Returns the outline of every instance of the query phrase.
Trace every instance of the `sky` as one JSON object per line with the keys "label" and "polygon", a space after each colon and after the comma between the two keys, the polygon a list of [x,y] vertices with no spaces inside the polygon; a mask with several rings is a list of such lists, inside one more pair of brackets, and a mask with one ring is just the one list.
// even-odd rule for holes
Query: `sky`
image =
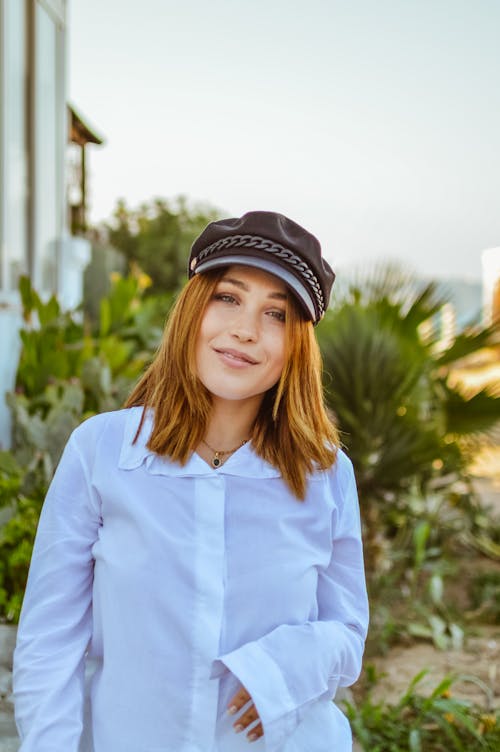
{"label": "sky", "polygon": [[423,276],[481,279],[481,250],[500,245],[500,2],[496,0],[156,0],[69,0],[69,100],[105,140],[104,146],[89,146],[91,221],[108,220],[119,197],[133,207],[157,197],[187,196],[190,201],[211,204],[224,216],[238,216],[249,210],[263,209],[283,212],[319,237],[326,257],[335,269],[364,269],[390,259]]}

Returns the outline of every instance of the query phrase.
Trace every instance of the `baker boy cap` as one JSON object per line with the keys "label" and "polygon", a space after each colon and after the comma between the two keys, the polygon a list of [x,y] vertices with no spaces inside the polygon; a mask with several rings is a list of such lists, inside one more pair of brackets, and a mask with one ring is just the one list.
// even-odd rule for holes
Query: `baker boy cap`
{"label": "baker boy cap", "polygon": [[329,265],[321,256],[321,247],[317,238],[302,227],[282,214],[263,211],[252,211],[239,218],[224,219],[210,223],[195,241],[191,249],[188,273],[190,278],[195,274],[219,267],[237,264],[255,267],[276,275],[285,282],[299,303],[307,318],[315,324],[322,318],[328,305],[335,274]]}

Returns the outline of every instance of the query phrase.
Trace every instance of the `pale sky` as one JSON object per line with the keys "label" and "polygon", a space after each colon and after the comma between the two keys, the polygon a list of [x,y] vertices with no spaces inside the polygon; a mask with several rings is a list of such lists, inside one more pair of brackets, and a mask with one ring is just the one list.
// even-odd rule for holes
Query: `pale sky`
{"label": "pale sky", "polygon": [[230,217],[258,208],[283,212],[316,234],[334,268],[361,267],[382,259],[398,259],[419,273],[439,277],[481,278],[481,250],[500,245],[500,6],[499,0],[140,0],[69,0],[69,99],[106,140],[104,147],[89,147],[91,220],[108,219],[119,196],[133,206],[157,196],[170,198],[183,194],[193,201],[209,202]]}

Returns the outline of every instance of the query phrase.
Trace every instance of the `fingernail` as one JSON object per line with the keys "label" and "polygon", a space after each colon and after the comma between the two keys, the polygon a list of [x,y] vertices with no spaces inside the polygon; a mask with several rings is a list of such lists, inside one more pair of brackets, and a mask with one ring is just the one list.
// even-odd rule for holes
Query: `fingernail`
{"label": "fingernail", "polygon": [[254,741],[258,738],[257,735],[258,734],[252,733],[248,736],[248,741],[250,742]]}
{"label": "fingernail", "polygon": [[239,733],[244,730],[244,726],[240,724],[238,724],[234,726],[234,729],[236,733]]}
{"label": "fingernail", "polygon": [[227,713],[230,715],[234,715],[237,711],[237,708],[234,704],[227,709]]}

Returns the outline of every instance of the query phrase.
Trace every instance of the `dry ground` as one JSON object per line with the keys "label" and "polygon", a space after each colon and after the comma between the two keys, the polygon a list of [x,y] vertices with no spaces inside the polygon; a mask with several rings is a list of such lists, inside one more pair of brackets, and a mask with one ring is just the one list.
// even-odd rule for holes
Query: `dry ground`
{"label": "dry ground", "polygon": [[[392,648],[386,655],[368,659],[365,663],[374,665],[379,679],[371,695],[375,700],[397,703],[415,675],[425,669],[427,673],[418,686],[418,692],[428,694],[448,673],[458,677],[451,689],[453,696],[478,705],[486,710],[500,709],[500,626],[476,624],[469,627],[462,649],[439,650],[427,642],[418,642],[412,645],[399,645]],[[475,487],[485,505],[489,506],[494,516],[500,516],[500,447],[484,452],[473,469]],[[500,564],[484,557],[479,560],[473,556],[470,563],[465,556],[463,563],[464,574],[461,589],[465,590],[465,582],[475,571],[467,572],[467,568],[472,564],[476,571],[498,570]],[[465,594],[460,592],[460,582],[457,591],[457,608],[461,607],[460,603]]]}
{"label": "dry ground", "polygon": [[500,709],[500,625],[496,627],[480,626],[474,630],[475,634],[470,636],[461,650],[438,650],[428,643],[422,643],[407,647],[395,646],[384,658],[376,658],[370,661],[383,676],[374,690],[374,698],[391,702],[397,702],[413,677],[420,671],[426,669],[428,673],[419,685],[421,693],[427,694],[448,674],[453,673],[461,678],[452,686],[452,694],[459,698],[466,699],[486,709],[494,707]]}

